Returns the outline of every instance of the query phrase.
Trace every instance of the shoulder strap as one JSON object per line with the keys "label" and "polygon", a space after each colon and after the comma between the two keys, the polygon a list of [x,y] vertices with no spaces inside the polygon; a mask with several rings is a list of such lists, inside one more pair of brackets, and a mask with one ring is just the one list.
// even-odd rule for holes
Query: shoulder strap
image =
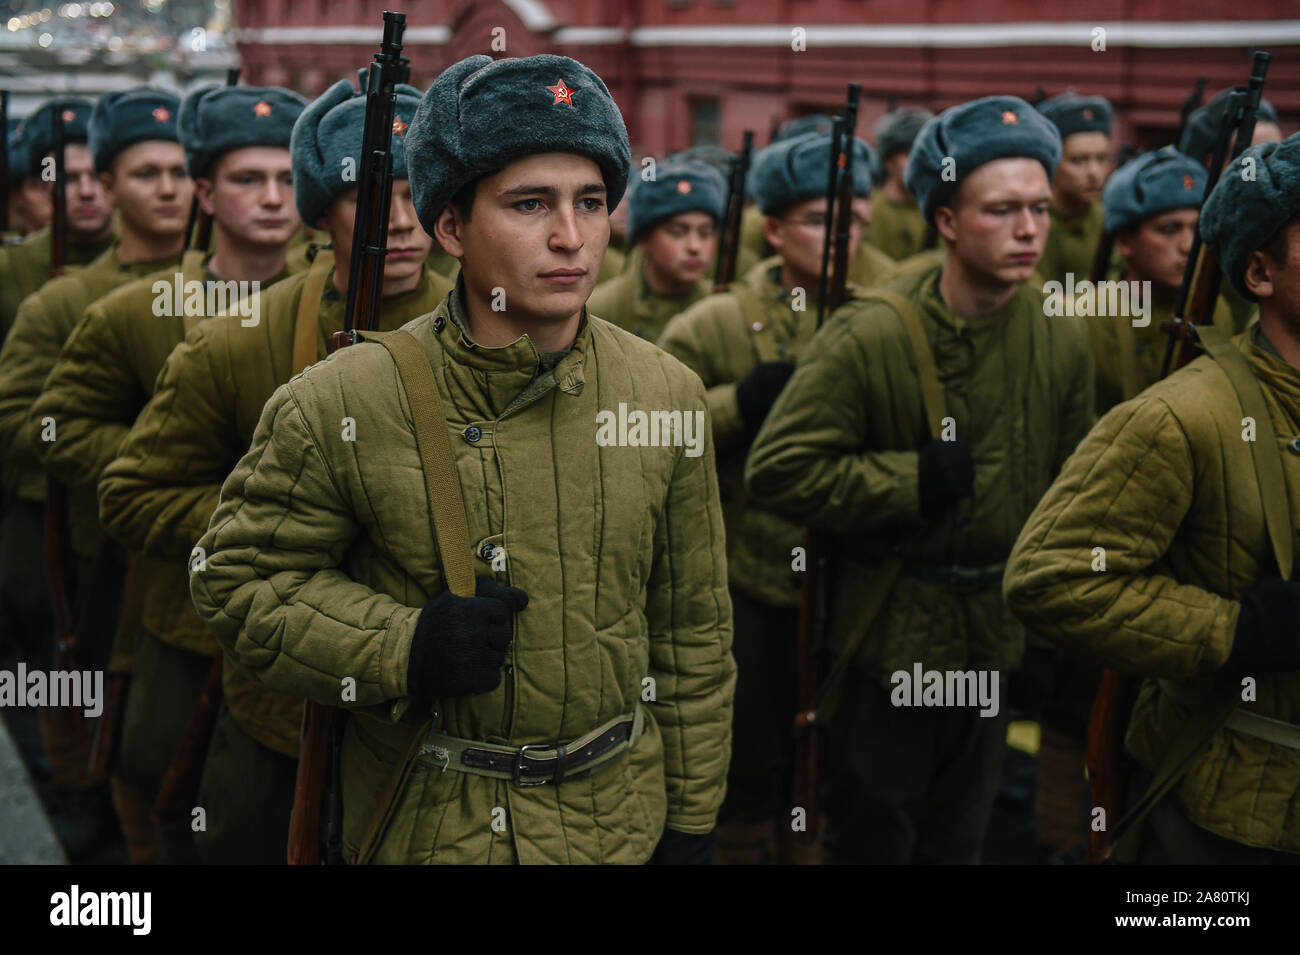
{"label": "shoulder strap", "polygon": [[[394,360],[412,412],[415,433],[431,508],[430,517],[448,590],[460,596],[474,596],[476,586],[464,506],[439,391],[427,356],[415,337],[402,329],[387,333],[367,332],[364,339],[384,345]],[[405,786],[421,744],[432,727],[433,719],[426,719],[414,733],[405,753],[384,781],[377,800],[379,811],[372,820],[358,850],[356,864],[366,864],[372,856],[396,806],[397,798]]]}
{"label": "shoulder strap", "polygon": [[299,303],[295,322],[292,371],[295,375],[318,361],[318,316],[321,297],[332,268],[332,260],[324,263],[318,261],[307,273]]}
{"label": "shoulder strap", "polygon": [[[845,643],[819,691],[815,708],[816,722],[823,723],[830,718],[838,704],[839,692],[844,672],[854,659],[872,624],[882,609],[902,567],[902,557],[892,556],[882,561],[876,572],[866,583],[854,618],[850,623]],[[938,435],[942,428],[941,423],[947,412],[943,387],[938,377],[931,348],[919,315],[910,301],[900,294],[891,290],[877,288],[861,295],[860,300],[879,300],[898,313],[906,329],[918,372],[930,435]]]}
{"label": "shoulder strap", "polygon": [[[1119,381],[1123,402],[1132,399],[1140,392],[1137,362],[1137,346],[1131,323],[1122,320],[1117,323],[1117,353],[1115,357],[1118,364]],[[1105,360],[1105,356],[1096,356],[1096,360]]]}
{"label": "shoulder strap", "polygon": [[[182,256],[180,267],[183,280],[188,281],[192,276],[201,281],[203,277],[203,263],[206,257],[207,253],[202,250],[187,250]],[[182,320],[184,330],[186,334],[206,316],[202,314],[192,314],[186,308]]]}
{"label": "shoulder strap", "polygon": [[737,281],[728,286],[728,291],[733,294],[739,306],[741,317],[750,335],[761,362],[782,360],[775,343],[769,321],[756,292],[745,282]]}
{"label": "shoulder strap", "polygon": [[[1290,514],[1280,449],[1260,384],[1244,355],[1221,330],[1211,324],[1196,326],[1196,333],[1201,345],[1225,373],[1236,393],[1242,412],[1255,420],[1256,439],[1251,446],[1266,527],[1281,576],[1290,580],[1293,563],[1293,544],[1290,525]],[[1182,778],[1190,767],[1193,757],[1228,720],[1240,702],[1240,686],[1233,678],[1219,678],[1208,701],[1195,709],[1173,740],[1145,793],[1124,815],[1112,830],[1109,841],[1113,845],[1128,831],[1140,822]]]}

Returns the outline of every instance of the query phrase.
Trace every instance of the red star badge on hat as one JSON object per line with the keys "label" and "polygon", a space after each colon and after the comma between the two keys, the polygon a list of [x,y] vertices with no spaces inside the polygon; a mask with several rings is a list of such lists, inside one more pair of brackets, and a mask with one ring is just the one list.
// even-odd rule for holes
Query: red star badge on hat
{"label": "red star badge on hat", "polygon": [[165,107],[159,107],[152,110],[152,115],[155,120],[160,123],[167,123],[170,119],[170,113]]}
{"label": "red star badge on hat", "polygon": [[392,130],[394,135],[403,135],[408,128],[409,124],[405,123],[400,116],[395,116],[392,125]]}
{"label": "red star badge on hat", "polygon": [[1091,108],[1085,108],[1083,111],[1083,116],[1085,119],[1090,121],[1094,119],[1094,114]]}
{"label": "red star badge on hat", "polygon": [[66,123],[74,121],[75,117],[74,111],[70,109],[66,109],[62,111],[62,120]]}
{"label": "red star badge on hat", "polygon": [[567,87],[564,80],[560,78],[555,86],[548,86],[547,89],[554,94],[555,98],[552,104],[553,106],[562,102],[573,107],[571,97],[575,91]]}
{"label": "red star badge on hat", "polygon": [[680,195],[688,195],[692,190],[692,185],[688,180],[682,179],[677,182],[676,188]]}
{"label": "red star badge on hat", "polygon": [[254,112],[257,117],[265,117],[271,115],[272,109],[271,105],[263,100],[259,100],[253,107]]}
{"label": "red star badge on hat", "polygon": [[1193,178],[1189,175],[1185,175],[1183,180],[1184,190],[1192,190],[1195,184]]}
{"label": "red star badge on hat", "polygon": [[1018,124],[1018,116],[1014,111],[1006,110],[1002,112],[1001,120],[1002,124]]}

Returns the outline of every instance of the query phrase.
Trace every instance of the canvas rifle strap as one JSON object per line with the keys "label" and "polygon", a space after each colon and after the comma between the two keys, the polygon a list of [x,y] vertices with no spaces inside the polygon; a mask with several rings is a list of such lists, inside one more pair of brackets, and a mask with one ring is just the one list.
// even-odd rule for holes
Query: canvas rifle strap
{"label": "canvas rifle strap", "polygon": [[[421,345],[409,332],[399,330],[386,333],[367,332],[364,339],[382,344],[392,355],[410,407],[430,506],[430,519],[447,587],[454,594],[464,597],[474,597],[476,584],[464,506],[442,404],[430,362]],[[404,787],[422,742],[432,726],[433,719],[424,720],[412,737],[406,751],[386,779],[378,795],[379,812],[372,820],[358,850],[356,864],[367,864],[376,849]]]}
{"label": "canvas rifle strap", "polygon": [[318,318],[320,302],[328,279],[332,271],[332,262],[322,263],[319,259],[308,272],[299,302],[295,323],[292,372],[295,376],[319,360],[318,339]]}
{"label": "canvas rifle strap", "polygon": [[[1243,414],[1253,419],[1256,427],[1256,440],[1250,442],[1266,527],[1281,577],[1290,580],[1293,566],[1293,543],[1290,526],[1290,512],[1284,476],[1282,456],[1262,389],[1245,356],[1218,327],[1208,324],[1195,327],[1202,346],[1224,372],[1236,393]],[[1145,816],[1182,778],[1190,767],[1193,757],[1227,721],[1240,702],[1240,683],[1226,676],[1219,680],[1208,702],[1196,708],[1173,741],[1146,791],[1109,832],[1112,846]]]}
{"label": "canvas rifle strap", "polygon": [[[853,660],[900,573],[904,560],[898,556],[892,556],[883,560],[868,583],[843,646],[819,691],[814,708],[817,722],[824,723],[832,716],[838,703],[840,687],[844,673]],[[927,421],[931,435],[939,434],[946,409],[943,387],[938,377],[932,350],[920,317],[912,303],[899,293],[883,289],[875,289],[861,295],[861,300],[874,300],[885,303],[898,314],[907,332],[919,379]]]}

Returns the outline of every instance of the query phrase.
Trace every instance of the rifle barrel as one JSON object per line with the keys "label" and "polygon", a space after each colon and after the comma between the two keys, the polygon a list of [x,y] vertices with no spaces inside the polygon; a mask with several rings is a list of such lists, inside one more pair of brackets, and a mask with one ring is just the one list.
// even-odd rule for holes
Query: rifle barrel
{"label": "rifle barrel", "polygon": [[10,171],[8,157],[8,121],[9,91],[0,89],[0,191],[0,232],[7,231],[9,227],[9,183]]}

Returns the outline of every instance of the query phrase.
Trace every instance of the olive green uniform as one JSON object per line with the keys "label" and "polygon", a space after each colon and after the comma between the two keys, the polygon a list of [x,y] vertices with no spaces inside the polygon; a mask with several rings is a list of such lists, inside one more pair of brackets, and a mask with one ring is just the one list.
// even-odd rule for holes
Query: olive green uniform
{"label": "olive green uniform", "polygon": [[[12,328],[21,301],[44,285],[51,277],[51,237],[49,229],[42,229],[25,237],[20,241],[0,249],[0,342]],[[114,236],[110,234],[100,242],[86,244],[68,242],[66,249],[66,266],[86,266],[102,254],[114,241]]]}
{"label": "olive green uniform", "polygon": [[[170,621],[161,617],[155,634],[159,643],[193,654],[215,652],[210,634],[194,614],[185,572],[194,564],[193,550],[215,509],[223,481],[249,446],[261,409],[277,386],[293,375],[301,297],[315,270],[290,276],[261,293],[259,323],[247,328],[239,317],[211,318],[194,327],[166,360],[152,397],[141,411],[99,484],[101,515],[108,532],[145,558],[181,571],[169,575],[165,600],[187,604],[187,614]],[[226,657],[221,670],[226,711],[219,719],[199,790],[199,803],[206,811],[207,829],[194,838],[205,862],[283,862],[301,718],[301,700],[263,688],[236,658]],[[419,284],[413,291],[382,300],[381,328],[394,328],[431,309],[450,287],[448,280],[426,268]],[[319,294],[319,305],[305,313],[311,357],[324,357],[329,336],[343,328],[345,302],[327,279]],[[321,260],[317,266],[326,277],[330,263]]]}
{"label": "olive green uniform", "polygon": [[1035,271],[1044,282],[1051,281],[1066,282],[1066,273],[1072,273],[1076,284],[1088,278],[1103,227],[1104,214],[1101,202],[1095,201],[1089,205],[1083,214],[1073,217],[1063,216],[1053,205],[1050,209],[1050,227],[1043,255]]}
{"label": "olive green uniform", "polygon": [[588,300],[589,312],[649,341],[657,342],[669,320],[709,294],[710,288],[706,279],[698,280],[688,294],[682,297],[671,297],[650,291],[642,272],[625,272],[597,287]]}
{"label": "olive green uniform", "polygon": [[[907,327],[892,305],[872,299],[845,304],[813,340],[755,440],[745,473],[749,492],[786,518],[826,534],[831,577],[828,634],[832,662],[843,658],[845,676],[826,730],[826,855],[829,861],[976,861],[997,788],[1006,726],[1006,677],[1020,663],[1026,632],[1001,603],[999,570],[1023,521],[1091,422],[1093,374],[1083,325],[1044,316],[1040,290],[1026,282],[1000,311],[973,321],[956,316],[937,295],[940,266],[910,270],[887,287],[908,301],[923,329],[957,439],[967,443],[974,463],[974,493],[932,521],[919,512],[918,450],[932,434]],[[894,672],[913,673],[913,664],[937,671],[993,671],[1001,677],[998,715],[981,718],[976,707],[891,707]],[[884,599],[879,613],[868,611],[874,597]],[[898,576],[886,591],[891,568]]]}
{"label": "olive green uniform", "polygon": [[921,252],[926,232],[926,223],[916,203],[901,204],[888,197],[883,189],[875,189],[871,196],[873,211],[870,226],[863,238],[894,260],[902,260]]}
{"label": "olive green uniform", "polygon": [[[1251,442],[1242,440],[1242,411],[1234,387],[1216,360],[1204,355],[1131,401],[1113,407],[1084,440],[1027,521],[1008,563],[1005,585],[1007,603],[1018,616],[1066,652],[1143,677],[1124,745],[1143,770],[1129,796],[1136,796],[1196,713],[1211,705],[1218,673],[1231,653],[1243,593],[1261,577],[1277,571],[1267,532]],[[1224,864],[1275,861],[1280,853],[1300,854],[1300,751],[1255,735],[1249,725],[1220,727],[1191,757],[1189,770],[1149,816],[1137,856],[1143,862]],[[1300,372],[1280,359],[1257,327],[1233,340],[1261,385],[1268,416],[1283,448],[1300,433]],[[1300,672],[1254,672],[1257,702],[1242,703],[1240,711],[1293,724],[1300,722]],[[1294,545],[1300,514],[1300,458],[1283,451],[1283,476]],[[1105,557],[1104,573],[1096,567],[1098,548]]]}

